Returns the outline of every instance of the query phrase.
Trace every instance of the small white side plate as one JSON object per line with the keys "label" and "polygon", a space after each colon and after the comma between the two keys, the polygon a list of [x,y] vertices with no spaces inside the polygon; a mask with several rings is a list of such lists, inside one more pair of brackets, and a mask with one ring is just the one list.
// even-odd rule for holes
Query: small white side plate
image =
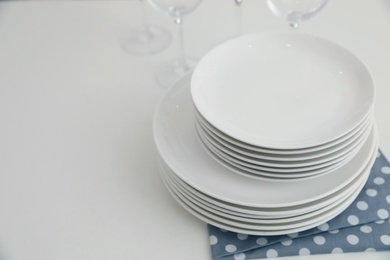
{"label": "small white side plate", "polygon": [[218,129],[233,138],[255,146],[279,149],[296,149],[320,145],[338,138],[356,127],[365,117],[371,109],[374,99],[374,84],[370,73],[364,64],[348,50],[330,41],[310,35],[299,33],[275,32],[268,32],[242,36],[224,43],[210,51],[199,63],[194,72],[191,83],[192,98],[197,109],[205,119]]}

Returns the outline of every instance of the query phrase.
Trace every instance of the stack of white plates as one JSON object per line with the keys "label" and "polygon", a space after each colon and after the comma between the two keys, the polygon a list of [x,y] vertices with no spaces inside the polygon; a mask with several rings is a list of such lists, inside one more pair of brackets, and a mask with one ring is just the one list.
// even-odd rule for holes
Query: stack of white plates
{"label": "stack of white plates", "polygon": [[186,77],[166,94],[156,112],[154,124],[154,135],[159,154],[161,174],[168,189],[176,200],[190,212],[206,222],[225,229],[243,233],[261,235],[276,235],[302,231],[321,224],[335,217],[351,204],[365,184],[376,156],[378,140],[373,117],[374,88],[371,76],[366,67],[350,52],[335,44],[320,38],[297,33],[262,33],[240,37],[220,45],[203,58],[193,74]]}

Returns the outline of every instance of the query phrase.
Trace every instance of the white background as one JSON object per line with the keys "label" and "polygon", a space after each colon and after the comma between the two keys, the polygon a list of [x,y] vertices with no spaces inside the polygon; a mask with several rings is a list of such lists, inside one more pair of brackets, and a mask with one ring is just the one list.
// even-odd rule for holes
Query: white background
{"label": "white background", "polygon": [[[154,56],[134,56],[124,53],[118,43],[129,29],[140,24],[142,20],[141,4],[137,1],[8,1],[0,2],[0,251],[0,259],[10,260],[95,259],[207,259],[211,257],[206,225],[185,211],[169,195],[159,178],[152,135],[152,119],[155,108],[165,90],[158,87],[153,78],[154,67],[177,54],[177,29],[169,18],[147,7],[150,21],[166,27],[174,33],[174,40],[168,49]],[[303,24],[300,30],[327,38],[347,47],[365,62],[373,74],[377,87],[376,116],[380,137],[380,146],[386,155],[390,155],[389,99],[390,95],[390,2],[385,0],[366,1],[362,0],[330,0],[324,11]],[[235,35],[237,30],[237,9],[232,0],[204,0],[197,10],[184,19],[185,44],[188,54],[199,58],[213,47]],[[274,17],[262,0],[244,0],[242,7],[244,33],[275,30],[284,31],[291,30],[286,23]],[[353,254],[298,257],[304,259],[390,259],[389,252],[372,254]]]}

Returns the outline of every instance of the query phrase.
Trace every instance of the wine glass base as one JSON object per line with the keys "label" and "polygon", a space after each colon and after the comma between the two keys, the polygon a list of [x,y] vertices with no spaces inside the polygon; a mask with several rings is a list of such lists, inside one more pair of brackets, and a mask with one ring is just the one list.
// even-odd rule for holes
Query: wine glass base
{"label": "wine glass base", "polygon": [[123,49],[127,52],[131,54],[142,55],[154,54],[159,52],[165,49],[171,43],[172,37],[171,33],[167,29],[153,25],[145,25],[132,29],[121,41],[121,45]]}
{"label": "wine glass base", "polygon": [[155,78],[157,82],[162,88],[167,89],[175,84],[185,75],[193,71],[196,66],[198,62],[198,59],[187,57],[185,59],[181,58],[177,58],[160,65],[155,72]]}

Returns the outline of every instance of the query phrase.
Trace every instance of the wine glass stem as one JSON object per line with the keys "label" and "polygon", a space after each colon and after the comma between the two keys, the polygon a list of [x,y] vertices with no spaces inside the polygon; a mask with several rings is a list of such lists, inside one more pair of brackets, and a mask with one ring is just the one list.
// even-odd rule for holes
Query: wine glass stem
{"label": "wine glass stem", "polygon": [[185,49],[184,44],[183,27],[182,22],[183,24],[183,19],[180,17],[176,17],[174,20],[174,21],[179,27],[179,35],[178,40],[179,40],[178,44],[179,48],[179,58],[183,64],[181,65],[186,66],[187,66],[186,59]]}
{"label": "wine glass stem", "polygon": [[148,25],[148,19],[146,9],[146,4],[144,0],[139,0],[141,3],[142,7],[143,19],[144,25]]}
{"label": "wine glass stem", "polygon": [[138,37],[144,41],[148,42],[153,40],[153,34],[150,27],[147,13],[146,6],[146,1],[144,0],[139,0],[142,6],[143,24],[141,25],[141,29],[140,33]]}
{"label": "wine glass stem", "polygon": [[300,23],[298,22],[291,22],[290,25],[292,28],[298,30]]}
{"label": "wine glass stem", "polygon": [[237,7],[236,6],[236,11],[237,27],[237,34],[238,36],[242,34],[242,10],[241,3],[242,5],[242,0],[235,0],[235,3]]}

